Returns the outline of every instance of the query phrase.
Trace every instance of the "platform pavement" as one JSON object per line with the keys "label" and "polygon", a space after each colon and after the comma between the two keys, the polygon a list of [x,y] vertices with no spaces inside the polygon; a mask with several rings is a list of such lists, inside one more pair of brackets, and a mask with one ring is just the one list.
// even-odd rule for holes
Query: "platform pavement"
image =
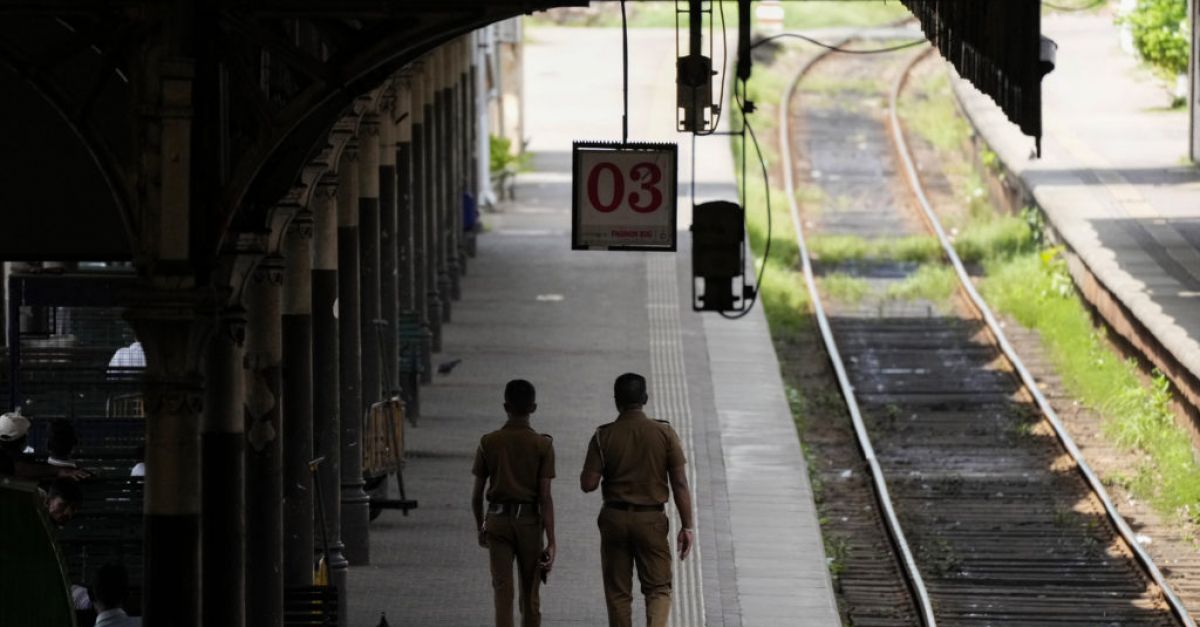
{"label": "platform pavement", "polygon": [[1032,140],[1020,134],[988,98],[959,79],[954,83],[964,109],[985,141],[990,145],[1010,171],[1017,173],[1054,228],[1088,268],[1181,365],[1200,378],[1200,168],[1187,162],[1188,121],[1186,111],[1168,111],[1170,96],[1135,59],[1120,50],[1117,28],[1108,13],[1079,15],[1055,15],[1044,18],[1043,33],[1058,43],[1057,67],[1044,80],[1044,147],[1042,160],[1031,159]]}
{"label": "platform pavement", "polygon": [[[558,564],[543,594],[543,625],[606,625],[599,566],[598,494],[582,495],[576,481],[588,439],[596,425],[612,419],[611,380],[626,369],[646,373],[652,386],[649,413],[669,417],[687,443],[698,510],[698,560],[689,559],[677,585],[673,626],[769,627],[780,624],[827,627],[839,624],[806,470],[761,310],[736,323],[690,311],[690,263],[685,232],[679,254],[570,252],[569,189],[570,139],[613,139],[620,131],[619,65],[600,59],[594,50],[619,48],[619,30],[543,30],[530,32],[526,67],[527,113],[534,171],[519,177],[516,202],[485,218],[490,230],[481,236],[436,362],[463,359],[453,371],[424,389],[421,426],[408,430],[407,494],[421,503],[408,517],[387,511],[371,527],[372,565],[351,568],[349,601],[353,627],[373,626],[384,611],[391,626],[471,626],[491,624],[491,597],[485,552],[475,544],[468,504],[471,460],[480,434],[502,424],[501,391],[509,377],[527,377],[539,387],[539,407],[532,424],[555,437],[558,477],[554,484],[559,540]],[[687,139],[671,133],[673,31],[632,31],[631,139]],[[724,139],[702,140],[698,197],[733,197],[732,165]],[[681,141],[681,163],[689,162],[688,142]],[[681,171],[681,192],[688,192],[686,168]]]}

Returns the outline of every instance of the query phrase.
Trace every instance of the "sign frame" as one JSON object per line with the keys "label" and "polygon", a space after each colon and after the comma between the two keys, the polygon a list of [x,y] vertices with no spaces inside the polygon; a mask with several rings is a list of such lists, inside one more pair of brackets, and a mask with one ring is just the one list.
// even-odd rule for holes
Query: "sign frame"
{"label": "sign frame", "polygon": [[[572,229],[571,237],[572,250],[587,250],[669,252],[676,252],[678,247],[678,147],[676,143],[662,142],[617,142],[577,141],[572,144]],[[581,215],[585,208],[580,205],[580,186],[584,184],[585,175],[582,171],[581,153],[604,153],[626,153],[669,154],[674,171],[672,176],[664,177],[663,188],[664,209],[670,212],[670,224],[669,241],[662,245],[628,244],[609,245],[588,243],[582,233],[583,221]]]}

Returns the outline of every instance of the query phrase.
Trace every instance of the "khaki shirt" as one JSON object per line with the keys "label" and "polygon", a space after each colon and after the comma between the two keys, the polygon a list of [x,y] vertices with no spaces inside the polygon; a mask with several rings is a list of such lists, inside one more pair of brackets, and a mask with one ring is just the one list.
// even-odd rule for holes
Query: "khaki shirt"
{"label": "khaki shirt", "polygon": [[510,420],[501,429],[484,435],[477,450],[472,471],[475,476],[491,480],[486,495],[490,503],[534,503],[538,501],[540,479],[555,478],[555,468],[554,453],[551,436],[537,433],[527,422],[515,422]]}
{"label": "khaki shirt", "polygon": [[667,422],[650,419],[640,410],[622,412],[616,420],[598,428],[589,443],[583,471],[602,474],[602,493],[605,501],[616,501],[642,505],[665,504],[669,498],[668,472],[687,464],[677,434]]}

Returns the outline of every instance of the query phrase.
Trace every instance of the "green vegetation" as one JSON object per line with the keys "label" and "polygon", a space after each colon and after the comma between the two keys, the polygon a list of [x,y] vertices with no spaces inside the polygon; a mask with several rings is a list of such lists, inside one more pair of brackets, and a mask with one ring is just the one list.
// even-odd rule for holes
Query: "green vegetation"
{"label": "green vegetation", "polygon": [[520,164],[520,159],[512,149],[512,142],[510,138],[493,135],[489,135],[489,168],[491,172],[499,172],[507,170],[516,171]]}
{"label": "green vegetation", "polygon": [[1105,432],[1119,444],[1148,454],[1129,480],[1120,480],[1162,512],[1180,514],[1200,523],[1200,469],[1195,462],[1189,436],[1175,425],[1169,406],[1171,397],[1169,383],[1163,375],[1155,373],[1151,386],[1141,384],[1137,363],[1116,357],[1106,341],[1104,331],[1095,327],[1083,302],[1078,297],[1059,251],[1054,249],[1038,254],[1026,254],[988,264],[988,276],[981,286],[983,297],[999,311],[1038,332],[1067,388],[1082,402],[1101,411],[1106,417]]}
{"label": "green vegetation", "polygon": [[1131,27],[1135,47],[1141,55],[1151,66],[1171,79],[1187,71],[1190,51],[1190,35],[1187,20],[1187,0],[1139,0],[1135,9],[1122,19]]}
{"label": "green vegetation", "polygon": [[847,304],[855,304],[861,301],[870,291],[870,287],[867,281],[861,278],[842,273],[831,273],[820,277],[819,281],[825,293],[832,299]]}
{"label": "green vegetation", "polygon": [[892,284],[887,291],[887,297],[896,300],[925,300],[936,303],[942,303],[948,301],[958,287],[958,279],[952,268],[943,264],[923,264],[913,273],[908,276],[902,281]]}
{"label": "green vegetation", "polygon": [[933,236],[908,236],[893,238],[867,239],[852,235],[818,235],[810,236],[807,243],[811,257],[827,264],[834,264],[858,261],[891,261],[932,262],[942,258],[941,246]]}
{"label": "green vegetation", "polygon": [[977,219],[970,222],[953,240],[955,249],[963,263],[979,263],[994,259],[1003,259],[1034,250],[1035,236],[1029,223],[1023,218],[1016,216],[999,214],[983,220]]}

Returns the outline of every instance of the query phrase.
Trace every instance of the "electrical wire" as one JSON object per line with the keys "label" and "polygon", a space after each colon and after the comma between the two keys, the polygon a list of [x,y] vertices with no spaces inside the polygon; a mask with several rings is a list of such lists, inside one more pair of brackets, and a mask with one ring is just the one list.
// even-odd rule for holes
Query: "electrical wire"
{"label": "electrical wire", "polygon": [[[749,305],[743,310],[735,314],[730,314],[723,311],[719,312],[722,317],[733,320],[739,319],[749,314],[757,303],[770,254],[773,225],[768,168],[752,125],[746,115],[744,103],[746,87],[746,81],[741,80],[742,92],[742,98],[738,98],[735,85],[734,98],[741,113],[743,129],[750,135],[762,172],[764,184],[767,219],[767,232],[761,264],[758,270],[756,281]],[[743,195],[742,200],[743,210],[745,213],[745,193],[747,182],[745,177],[746,149],[745,141],[743,136],[742,147],[742,165],[743,169],[742,186]]]}
{"label": "electrical wire", "polygon": [[1078,7],[1060,5],[1049,2],[1043,1],[1040,3],[1045,7],[1058,11],[1070,12],[1077,11],[1083,11],[1091,9],[1101,5],[1107,2],[1107,0],[1094,0],[1088,4],[1077,6]]}
{"label": "electrical wire", "polygon": [[926,43],[925,39],[916,40],[890,47],[875,49],[848,49],[825,43],[810,37],[797,33],[782,33],[761,39],[752,43],[750,47],[752,49],[773,40],[783,38],[796,38],[835,52],[851,54],[880,54],[893,52],[917,46]]}

